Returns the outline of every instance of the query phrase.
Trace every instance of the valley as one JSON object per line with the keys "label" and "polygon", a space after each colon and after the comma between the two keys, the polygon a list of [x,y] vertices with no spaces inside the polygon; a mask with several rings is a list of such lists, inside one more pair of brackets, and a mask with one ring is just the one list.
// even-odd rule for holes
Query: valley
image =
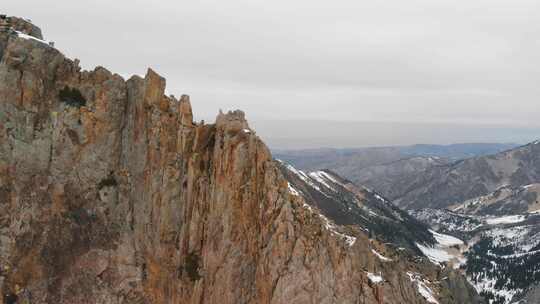
{"label": "valley", "polygon": [[[540,220],[538,196],[540,176],[540,142],[536,142],[502,151],[455,160],[443,159],[436,155],[415,156],[411,158],[381,164],[377,163],[358,170],[365,176],[369,176],[370,186],[409,213],[414,218],[427,225],[437,241],[428,245],[420,243],[415,245],[434,264],[459,270],[485,299],[489,304],[535,303],[540,302],[538,286],[540,282]],[[339,170],[339,164],[328,169]],[[355,179],[359,175],[351,173]]]}

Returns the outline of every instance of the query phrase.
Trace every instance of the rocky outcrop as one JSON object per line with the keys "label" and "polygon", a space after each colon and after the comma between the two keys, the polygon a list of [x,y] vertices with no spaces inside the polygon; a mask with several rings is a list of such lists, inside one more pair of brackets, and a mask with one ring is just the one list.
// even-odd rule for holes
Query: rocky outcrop
{"label": "rocky outcrop", "polygon": [[36,26],[29,20],[21,18],[15,17],[9,17],[7,21],[14,30],[18,31],[23,33],[34,37],[38,39],[43,39],[42,33],[40,28]]}
{"label": "rocky outcrop", "polygon": [[[219,114],[215,124],[194,123],[189,97],[164,96],[166,80],[150,69],[144,78],[133,76],[127,81],[101,67],[82,72],[77,62],[66,58],[56,49],[41,41],[11,32],[1,34],[0,91],[0,288],[3,303],[373,303],[427,303],[404,272],[414,266],[428,278],[436,277],[437,268],[396,261],[389,264],[367,253],[370,242],[364,232],[352,229],[355,239],[352,244],[330,229],[321,217],[308,208],[305,200],[292,194],[267,148],[249,127],[243,113],[239,111]],[[368,273],[380,273],[384,281],[369,280]],[[431,288],[436,295],[444,289],[433,281]],[[26,34],[40,38],[35,29],[30,29]]]}

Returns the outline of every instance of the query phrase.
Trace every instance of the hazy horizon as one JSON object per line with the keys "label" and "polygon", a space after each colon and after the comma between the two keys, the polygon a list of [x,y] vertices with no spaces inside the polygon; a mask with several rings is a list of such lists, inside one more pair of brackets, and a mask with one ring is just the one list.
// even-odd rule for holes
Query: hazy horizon
{"label": "hazy horizon", "polygon": [[311,121],[302,120],[296,121],[263,121],[250,121],[250,124],[271,149],[278,150],[293,150],[327,148],[355,148],[401,146],[420,144],[449,145],[453,144],[484,143],[525,144],[540,139],[540,128],[519,128],[501,125],[464,125],[448,124],[383,122]]}
{"label": "hazy horizon", "polygon": [[[288,1],[162,1],[150,5],[143,1],[95,1],[84,3],[62,0],[48,7],[36,0],[22,0],[4,4],[4,13],[29,18],[42,29],[45,39],[55,41],[57,47],[69,57],[80,59],[83,68],[92,69],[99,64],[120,75],[144,74],[149,66],[167,79],[167,93],[191,95],[195,118],[213,121],[219,110],[243,109],[254,128],[272,146],[322,146],[326,147],[387,145],[423,143],[488,142],[526,142],[540,137],[540,108],[537,100],[540,95],[540,44],[536,38],[540,28],[540,6],[533,0],[502,1],[498,0],[439,1],[415,0],[407,2],[393,0],[378,2],[302,0]],[[298,126],[297,121],[308,121],[309,127]]]}

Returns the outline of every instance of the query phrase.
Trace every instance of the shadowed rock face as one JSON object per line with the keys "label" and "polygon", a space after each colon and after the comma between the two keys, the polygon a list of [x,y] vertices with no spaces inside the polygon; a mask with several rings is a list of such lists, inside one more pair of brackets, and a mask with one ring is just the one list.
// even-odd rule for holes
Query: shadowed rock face
{"label": "shadowed rock face", "polygon": [[[328,223],[309,207],[305,198],[291,194],[287,182],[265,146],[249,127],[242,112],[219,113],[215,124],[194,124],[190,100],[186,95],[178,99],[164,95],[165,80],[150,69],[144,78],[134,76],[127,81],[101,67],[91,71],[81,71],[77,62],[66,58],[60,52],[41,41],[4,33],[0,35],[1,58],[0,67],[0,290],[4,303],[364,303],[427,303],[404,272],[411,271],[421,274],[427,282],[435,282],[440,274],[437,268],[424,262],[413,262],[414,258],[384,262],[370,251],[372,245],[365,232],[352,228],[348,232],[356,239],[352,243],[337,232],[343,228],[328,229]],[[376,284],[368,279],[367,272],[380,273],[386,281]],[[429,283],[435,295],[457,291]],[[41,38],[34,29],[25,33]],[[386,250],[385,244],[376,244],[382,253]],[[453,303],[450,297],[440,303]]]}

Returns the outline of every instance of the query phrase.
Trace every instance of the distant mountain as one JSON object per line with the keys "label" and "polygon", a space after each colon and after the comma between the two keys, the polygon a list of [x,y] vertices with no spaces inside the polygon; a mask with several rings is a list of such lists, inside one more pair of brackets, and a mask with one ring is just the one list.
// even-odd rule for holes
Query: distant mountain
{"label": "distant mountain", "polygon": [[488,124],[478,123],[472,124],[464,122],[449,123],[411,122],[386,121],[383,117],[372,117],[373,121],[363,121],[359,116],[358,120],[350,121],[343,120],[335,121],[324,119],[303,119],[294,113],[295,119],[291,118],[292,112],[285,111],[280,120],[266,120],[261,117],[252,121],[258,133],[272,149],[315,149],[323,147],[373,147],[396,146],[407,146],[419,143],[431,143],[437,145],[444,145],[450,143],[517,143],[521,144],[529,142],[537,138],[540,131],[539,126],[514,126],[506,124]]}
{"label": "distant mountain", "polygon": [[442,158],[435,156],[415,156],[377,165],[371,166],[361,169],[356,172],[351,173],[356,183],[375,189],[387,197],[391,199],[402,193],[411,186],[410,182],[425,171],[434,167],[443,166],[449,163],[448,159]]}
{"label": "distant mountain", "polygon": [[473,143],[471,144],[436,145],[419,145],[396,147],[378,147],[354,149],[328,149],[296,150],[292,151],[282,150],[274,151],[274,156],[290,163],[303,170],[311,171],[316,170],[329,169],[359,185],[364,185],[381,193],[390,199],[398,198],[408,191],[412,187],[414,187],[417,177],[433,167],[443,167],[463,158],[493,154],[516,147],[516,144],[489,144]]}
{"label": "distant mountain", "polygon": [[328,148],[293,150],[287,150],[277,149],[273,150],[273,155],[277,158],[286,161],[303,170],[311,170],[330,169],[347,178],[351,179],[354,177],[347,173],[372,166],[380,165],[417,156],[436,157],[451,160],[457,160],[476,156],[492,154],[517,147],[517,144],[505,143],[467,143],[463,144],[439,145],[431,145],[421,144],[409,146],[400,146],[378,147],[336,149]]}
{"label": "distant mountain", "polygon": [[452,160],[456,160],[479,156],[492,154],[517,147],[517,144],[505,143],[459,143],[461,144],[441,145],[435,145],[419,144],[411,146],[401,147],[400,152],[406,155],[417,156],[433,156]]}
{"label": "distant mountain", "polygon": [[[414,176],[410,176],[402,182],[405,186],[396,189],[391,197],[400,207],[412,209],[425,208],[445,208],[459,205],[469,200],[483,197],[491,193],[506,187],[514,188],[532,184],[540,181],[540,140],[526,145],[492,155],[475,157],[440,166],[434,166]],[[535,199],[527,198],[527,203],[534,203]],[[495,193],[491,196],[501,196]]]}
{"label": "distant mountain", "polygon": [[540,303],[540,140],[529,144],[493,155],[476,157],[429,169],[410,180],[410,189],[397,199],[401,206],[411,209],[424,208],[416,210],[409,210],[410,214],[434,229],[463,239],[468,244],[464,254],[467,262],[461,266],[468,278],[482,296],[492,304],[508,304],[512,303],[531,304]]}
{"label": "distant mountain", "polygon": [[526,213],[535,213],[540,211],[540,183],[533,184],[520,186],[504,186],[486,195],[467,200],[460,204],[455,205],[451,207],[452,210],[463,214],[486,215],[504,215]]}
{"label": "distant mountain", "polygon": [[[435,264],[448,265],[461,270],[476,289],[491,304],[540,303],[540,140],[526,145],[507,149],[503,146],[498,153],[484,155],[488,150],[479,150],[476,145],[474,152],[481,155],[454,161],[450,153],[443,157],[443,153],[429,146],[417,146],[408,150],[384,149],[370,149],[360,152],[347,150],[319,151],[314,155],[322,160],[326,157],[334,166],[339,165],[341,170],[354,170],[352,164],[356,163],[365,164],[371,155],[376,162],[406,153],[425,154],[405,157],[392,161],[365,167],[355,171],[355,188],[364,189],[362,184],[379,191],[373,192],[386,201],[394,199],[403,207],[408,209],[429,208],[409,211],[411,215],[431,228],[430,232],[437,242],[425,246],[415,240],[407,230],[395,237],[403,239],[407,248],[416,247]],[[374,229],[380,225],[373,225],[371,218],[365,218],[369,211],[353,216],[355,212],[348,209],[347,199],[340,199],[345,196],[339,191],[338,199],[323,199],[318,202],[322,213],[334,214],[336,220],[354,221],[366,229]],[[332,188],[336,186],[330,180],[338,180],[335,174],[327,170],[320,170],[306,175],[312,178],[318,177]],[[313,155],[308,154],[301,162],[308,163]],[[383,232],[379,237],[383,239],[388,234]],[[437,152],[440,156],[428,155]],[[425,238],[427,234],[417,233]],[[415,223],[407,219],[406,223]]]}
{"label": "distant mountain", "polygon": [[355,182],[353,174],[357,170],[374,165],[382,164],[392,162],[404,158],[409,157],[399,152],[399,148],[395,147],[376,147],[372,148],[348,149],[332,149],[328,148],[320,149],[298,150],[273,150],[274,157],[290,163],[299,169],[309,171],[328,169],[332,170],[344,177],[348,178]]}

